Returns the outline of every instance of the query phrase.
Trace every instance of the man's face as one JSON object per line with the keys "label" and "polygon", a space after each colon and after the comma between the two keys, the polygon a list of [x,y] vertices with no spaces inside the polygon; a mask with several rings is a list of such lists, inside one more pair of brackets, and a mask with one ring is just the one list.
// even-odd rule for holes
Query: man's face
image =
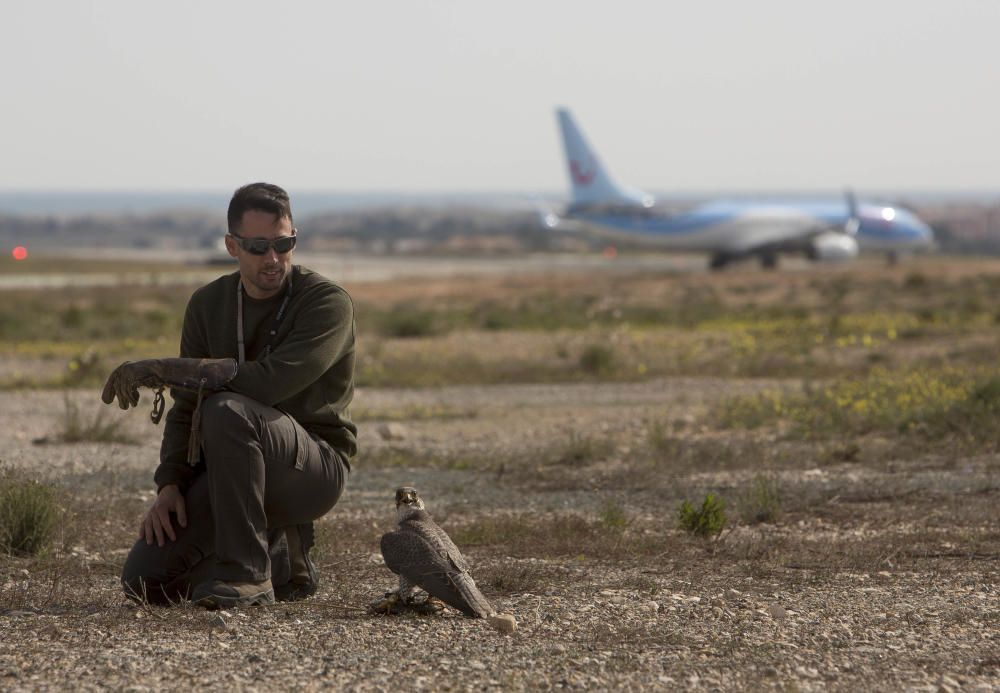
{"label": "man's face", "polygon": [[[290,274],[293,250],[281,255],[271,246],[264,255],[255,255],[241,248],[234,238],[227,235],[225,239],[226,247],[230,255],[238,260],[239,269],[244,289],[250,297],[258,299],[268,298],[280,292],[286,279]],[[259,210],[249,210],[244,213],[235,235],[249,239],[272,239],[296,234],[290,220]]]}

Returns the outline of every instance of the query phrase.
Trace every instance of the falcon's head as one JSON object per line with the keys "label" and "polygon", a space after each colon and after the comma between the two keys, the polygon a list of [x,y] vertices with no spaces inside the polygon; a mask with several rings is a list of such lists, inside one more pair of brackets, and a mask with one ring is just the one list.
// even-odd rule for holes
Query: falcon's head
{"label": "falcon's head", "polygon": [[418,510],[424,510],[424,503],[419,497],[417,490],[412,487],[401,487],[396,490],[395,497],[395,501],[397,512],[397,516],[400,521],[405,519],[414,512]]}

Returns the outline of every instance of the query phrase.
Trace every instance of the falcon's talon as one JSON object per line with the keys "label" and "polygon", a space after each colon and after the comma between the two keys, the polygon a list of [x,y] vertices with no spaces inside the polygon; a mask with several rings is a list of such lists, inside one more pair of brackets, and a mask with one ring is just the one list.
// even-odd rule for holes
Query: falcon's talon
{"label": "falcon's talon", "polygon": [[400,600],[398,592],[386,592],[383,598],[369,605],[369,610],[377,614],[397,614],[401,613],[405,606]]}
{"label": "falcon's talon", "polygon": [[425,609],[432,610],[436,613],[443,612],[447,605],[442,600],[430,595],[427,597],[422,604]]}

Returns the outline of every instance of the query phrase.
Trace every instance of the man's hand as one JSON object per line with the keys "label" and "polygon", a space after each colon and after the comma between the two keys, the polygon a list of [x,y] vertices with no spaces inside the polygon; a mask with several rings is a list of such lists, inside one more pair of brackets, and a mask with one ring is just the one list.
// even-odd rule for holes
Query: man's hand
{"label": "man's hand", "polygon": [[158,494],[156,499],[141,523],[139,529],[139,539],[145,538],[147,545],[152,545],[155,537],[156,544],[162,547],[165,543],[165,536],[172,541],[176,541],[176,535],[169,516],[170,512],[175,512],[177,516],[177,521],[180,527],[187,527],[186,508],[184,498],[177,485],[170,484],[163,487]]}
{"label": "man's hand", "polygon": [[157,377],[152,366],[155,362],[151,360],[133,362],[126,362],[117,367],[109,376],[102,391],[102,401],[106,404],[110,404],[117,398],[120,409],[127,410],[130,406],[135,407],[139,401],[138,386],[159,387],[163,382]]}

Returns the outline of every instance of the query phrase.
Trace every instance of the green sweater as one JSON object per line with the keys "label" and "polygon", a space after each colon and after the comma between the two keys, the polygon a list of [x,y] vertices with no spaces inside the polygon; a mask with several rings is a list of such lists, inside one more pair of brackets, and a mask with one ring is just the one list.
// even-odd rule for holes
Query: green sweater
{"label": "green sweater", "polygon": [[[354,392],[355,334],[353,303],[345,290],[333,282],[301,266],[293,266],[293,293],[272,344],[270,354],[263,356],[275,318],[285,293],[266,299],[256,300],[243,293],[246,360],[226,388],[288,413],[311,434],[322,439],[349,457],[356,453],[356,426],[351,422],[348,409]],[[192,296],[185,312],[179,356],[201,358],[238,358],[237,333],[237,289],[240,277],[237,271],[198,289]],[[159,465],[154,476],[158,488],[175,483],[184,491],[205,466],[192,467],[187,464],[187,451],[192,415],[196,400],[195,393],[172,389],[173,405],[167,415]],[[203,437],[212,434],[203,430]]]}

